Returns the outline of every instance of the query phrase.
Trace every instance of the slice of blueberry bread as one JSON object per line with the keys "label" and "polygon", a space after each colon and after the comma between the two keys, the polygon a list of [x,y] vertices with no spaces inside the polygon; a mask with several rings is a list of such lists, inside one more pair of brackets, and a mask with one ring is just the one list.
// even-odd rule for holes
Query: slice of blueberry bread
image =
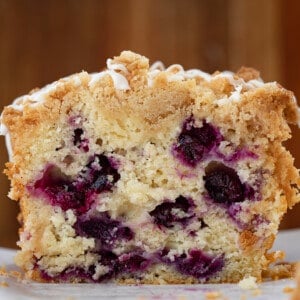
{"label": "slice of blueberry bread", "polygon": [[275,82],[265,84],[254,69],[243,68],[238,73],[218,72],[210,75],[199,70],[185,70],[178,64],[165,69],[161,63],[155,63],[150,69],[147,58],[125,50],[119,57],[107,60],[107,69],[101,73],[89,74],[84,72],[67,77],[17,99],[2,112],[1,131],[6,138],[10,159],[7,165],[6,173],[11,181],[10,198],[19,201],[21,209],[19,220],[21,224],[19,245],[21,249],[16,258],[16,263],[24,269],[28,277],[39,281],[60,282],[101,282],[112,281],[124,283],[181,283],[236,282],[247,276],[254,276],[260,281],[262,272],[275,257],[267,251],[272,247],[282,215],[299,200],[299,172],[293,165],[293,158],[281,143],[290,137],[289,123],[298,123],[298,110],[294,96]]}

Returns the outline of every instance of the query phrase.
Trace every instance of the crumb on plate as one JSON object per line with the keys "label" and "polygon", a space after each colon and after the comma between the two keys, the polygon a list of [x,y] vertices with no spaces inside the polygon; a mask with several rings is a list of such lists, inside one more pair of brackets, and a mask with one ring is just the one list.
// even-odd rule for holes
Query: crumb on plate
{"label": "crumb on plate", "polygon": [[291,293],[296,289],[289,286],[285,286],[287,287],[284,287],[283,292],[286,293]]}
{"label": "crumb on plate", "polygon": [[23,277],[21,273],[22,272],[16,271],[10,271],[8,274],[10,277],[18,279],[23,279]]}
{"label": "crumb on plate", "polygon": [[258,296],[262,294],[262,290],[260,289],[255,289],[252,291],[252,295],[254,296]]}
{"label": "crumb on plate", "polygon": [[0,287],[8,287],[9,286],[7,282],[3,281],[1,282],[0,283]]}
{"label": "crumb on plate", "polygon": [[256,283],[257,279],[256,278],[252,276],[248,276],[241,280],[238,284],[239,287],[243,289],[256,289],[258,288],[257,281]]}
{"label": "crumb on plate", "polygon": [[218,291],[213,291],[205,293],[206,300],[221,299],[220,297],[222,297],[222,293]]}

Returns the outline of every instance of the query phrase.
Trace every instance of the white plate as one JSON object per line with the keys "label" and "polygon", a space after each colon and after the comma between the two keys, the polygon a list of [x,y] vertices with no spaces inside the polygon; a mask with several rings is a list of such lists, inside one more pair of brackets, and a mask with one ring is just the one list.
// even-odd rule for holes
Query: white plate
{"label": "white plate", "polygon": [[[124,300],[134,299],[138,300],[163,299],[185,300],[192,299],[203,300],[208,299],[206,295],[209,292],[219,292],[223,296],[215,299],[242,299],[269,300],[275,300],[288,299],[289,295],[283,292],[284,287],[295,287],[293,280],[282,280],[266,282],[259,285],[258,290],[243,290],[236,284],[218,284],[196,285],[180,285],[158,286],[149,285],[133,286],[119,286],[111,284],[43,284],[26,281],[18,281],[17,279],[0,276],[0,282],[6,282],[9,287],[0,287],[0,299],[6,300],[49,299],[62,300],[93,299],[101,300],[105,299]],[[286,253],[286,260],[290,262],[300,260],[300,230],[288,230],[280,232],[274,246],[274,250],[284,250]],[[17,270],[13,263],[14,250],[0,248],[0,266],[5,265],[8,270]]]}

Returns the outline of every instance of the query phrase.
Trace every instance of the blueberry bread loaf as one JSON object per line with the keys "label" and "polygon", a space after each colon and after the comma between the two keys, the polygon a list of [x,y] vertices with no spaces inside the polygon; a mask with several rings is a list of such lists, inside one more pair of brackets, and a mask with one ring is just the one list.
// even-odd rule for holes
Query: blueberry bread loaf
{"label": "blueberry bread loaf", "polygon": [[90,74],[83,72],[67,77],[17,99],[4,109],[1,118],[1,133],[5,136],[10,158],[5,171],[11,182],[10,198],[19,201],[21,210],[19,220],[21,224],[19,247],[16,262],[33,280],[51,282],[104,282],[165,284],[172,283],[236,282],[248,276],[253,276],[260,280],[262,272],[275,257],[267,251],[272,247],[282,215],[299,200],[299,172],[293,165],[293,158],[281,143],[291,137],[289,125],[298,123],[298,109],[293,94],[274,82],[265,84],[254,69],[243,68],[235,74],[230,72],[217,72],[211,75],[195,69],[186,71],[179,64],[166,68],[159,62],[150,67],[147,58],[125,50],[121,55],[107,61],[107,69],[99,73]]}

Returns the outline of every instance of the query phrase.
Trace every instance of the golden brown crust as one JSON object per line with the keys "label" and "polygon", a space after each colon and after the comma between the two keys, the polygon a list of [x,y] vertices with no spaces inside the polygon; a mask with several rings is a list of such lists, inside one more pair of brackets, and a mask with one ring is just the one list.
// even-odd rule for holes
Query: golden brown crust
{"label": "golden brown crust", "polygon": [[245,230],[240,234],[240,238],[239,242],[242,250],[243,249],[246,253],[249,252],[251,250],[255,249],[259,240],[259,238],[251,232],[247,230]]}

